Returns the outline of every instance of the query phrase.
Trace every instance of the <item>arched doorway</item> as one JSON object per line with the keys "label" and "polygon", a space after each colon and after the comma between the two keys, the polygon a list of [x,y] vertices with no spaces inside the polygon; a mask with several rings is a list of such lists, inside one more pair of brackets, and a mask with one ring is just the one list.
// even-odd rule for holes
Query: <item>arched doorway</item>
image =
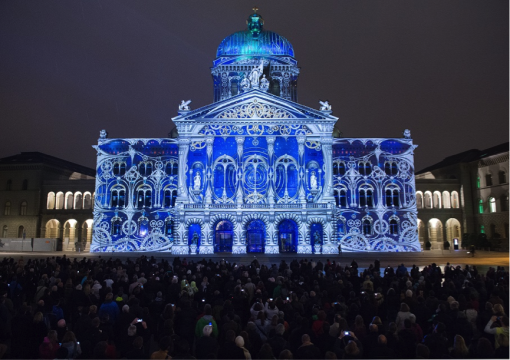
{"label": "arched doorway", "polygon": [[188,246],[195,245],[196,245],[198,250],[201,243],[201,228],[200,224],[194,223],[189,226],[188,231]]}
{"label": "arched doorway", "polygon": [[319,252],[323,244],[323,227],[321,223],[312,223],[310,227],[310,242],[312,246],[312,252],[314,253]]}
{"label": "arched doorway", "polygon": [[446,237],[452,246],[453,244],[453,239],[457,238],[460,243],[462,231],[461,230],[461,226],[460,222],[456,219],[455,218],[451,218],[446,221],[445,226],[446,224]]}
{"label": "arched doorway", "polygon": [[280,253],[297,253],[298,233],[298,228],[296,222],[290,219],[286,219],[281,222],[278,227],[278,238]]}
{"label": "arched doorway", "polygon": [[217,223],[215,229],[215,233],[214,252],[232,252],[233,236],[233,226],[231,222],[227,220],[222,220]]}
{"label": "arched doorway", "polygon": [[57,238],[59,237],[60,229],[60,223],[59,221],[55,219],[52,219],[48,221],[46,225],[46,238]]}
{"label": "arched doorway", "polygon": [[90,245],[92,238],[92,231],[93,219],[89,219],[85,221],[82,226],[82,239],[84,239],[86,244],[88,244]]}
{"label": "arched doorway", "polygon": [[247,252],[263,253],[265,248],[265,225],[263,221],[259,219],[256,219],[249,222],[246,226],[246,234]]}
{"label": "arched doorway", "polygon": [[78,240],[76,231],[77,225],[77,221],[74,219],[69,219],[64,225],[64,235],[63,237],[66,244],[70,244],[69,243],[73,244]]}
{"label": "arched doorway", "polygon": [[442,224],[440,220],[436,218],[434,218],[429,220],[428,227],[429,240],[431,243],[433,247],[437,248],[439,246],[438,245],[434,243],[441,243],[443,242],[442,229]]}

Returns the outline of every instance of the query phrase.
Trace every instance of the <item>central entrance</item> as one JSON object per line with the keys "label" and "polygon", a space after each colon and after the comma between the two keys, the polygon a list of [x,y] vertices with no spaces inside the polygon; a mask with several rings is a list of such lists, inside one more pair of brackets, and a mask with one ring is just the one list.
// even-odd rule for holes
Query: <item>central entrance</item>
{"label": "central entrance", "polygon": [[280,253],[297,253],[298,232],[297,225],[295,221],[288,219],[281,221],[278,227],[278,233],[279,247]]}
{"label": "central entrance", "polygon": [[255,252],[262,253],[264,252],[265,238],[265,225],[263,221],[256,219],[258,220],[253,220],[247,224],[246,229],[246,234],[247,252]]}
{"label": "central entrance", "polygon": [[222,220],[217,223],[215,230],[215,236],[214,251],[215,253],[220,252],[232,252],[233,236],[233,226],[231,222],[227,220]]}

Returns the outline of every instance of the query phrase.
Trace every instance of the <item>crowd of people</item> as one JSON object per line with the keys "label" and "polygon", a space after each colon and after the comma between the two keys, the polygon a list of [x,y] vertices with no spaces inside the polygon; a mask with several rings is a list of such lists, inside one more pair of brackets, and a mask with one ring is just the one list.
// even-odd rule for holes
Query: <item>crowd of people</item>
{"label": "crowd of people", "polygon": [[210,260],[192,261],[177,257],[168,260],[142,256],[133,261],[110,258],[71,259],[64,256],[42,259],[4,258],[0,263],[0,358],[73,359],[77,358],[116,359],[345,359],[436,358],[509,358],[509,273],[502,266],[480,273],[475,266],[439,266],[432,264],[423,268],[401,266],[382,268],[379,261],[361,270],[355,260],[348,264],[324,258],[294,260],[266,266],[255,259],[250,264],[237,264],[224,260],[216,262]]}

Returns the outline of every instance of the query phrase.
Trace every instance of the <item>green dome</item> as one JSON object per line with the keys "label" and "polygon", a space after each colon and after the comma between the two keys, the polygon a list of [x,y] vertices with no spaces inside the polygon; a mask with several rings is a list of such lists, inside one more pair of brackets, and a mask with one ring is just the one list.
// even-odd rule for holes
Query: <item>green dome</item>
{"label": "green dome", "polygon": [[255,13],[250,16],[247,21],[248,30],[237,32],[225,38],[220,44],[217,50],[217,57],[237,55],[282,55],[294,57],[294,51],[290,42],[284,37],[276,33],[269,31],[264,31],[263,28],[264,21],[260,15]]}

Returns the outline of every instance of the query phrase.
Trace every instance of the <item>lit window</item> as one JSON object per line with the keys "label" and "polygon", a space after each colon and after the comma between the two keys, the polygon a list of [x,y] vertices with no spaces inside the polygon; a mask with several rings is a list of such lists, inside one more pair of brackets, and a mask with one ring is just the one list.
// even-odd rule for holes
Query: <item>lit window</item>
{"label": "lit window", "polygon": [[490,197],[489,200],[489,205],[490,213],[492,213],[496,212],[496,199],[494,197]]}
{"label": "lit window", "polygon": [[479,213],[482,214],[484,213],[484,209],[483,200],[481,199],[479,199]]}
{"label": "lit window", "polygon": [[20,215],[27,215],[27,202],[25,201],[23,201],[20,206]]}

